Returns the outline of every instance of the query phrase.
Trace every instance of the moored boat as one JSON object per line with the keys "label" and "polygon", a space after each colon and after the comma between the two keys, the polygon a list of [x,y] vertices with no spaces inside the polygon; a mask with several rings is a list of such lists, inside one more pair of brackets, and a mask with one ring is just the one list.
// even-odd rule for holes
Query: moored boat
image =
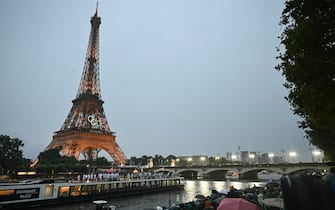
{"label": "moored boat", "polygon": [[95,204],[95,210],[116,210],[116,207],[112,205],[108,205],[107,203],[109,203],[105,200],[96,200],[94,201],[93,202],[94,206]]}
{"label": "moored boat", "polygon": [[257,173],[258,180],[280,180],[280,179],[282,176],[282,174],[279,174],[279,173],[266,170],[262,170],[261,172]]}
{"label": "moored boat", "polygon": [[183,177],[159,177],[161,178],[141,179],[135,179],[112,181],[97,181],[75,182],[63,182],[51,181],[49,182],[44,180],[27,183],[0,183],[0,209],[11,209],[25,207],[30,207],[44,205],[53,205],[61,203],[108,198],[125,196],[162,191],[181,189],[183,188]]}
{"label": "moored boat", "polygon": [[238,180],[239,179],[239,175],[238,172],[234,171],[228,171],[225,176],[226,179],[229,180]]}

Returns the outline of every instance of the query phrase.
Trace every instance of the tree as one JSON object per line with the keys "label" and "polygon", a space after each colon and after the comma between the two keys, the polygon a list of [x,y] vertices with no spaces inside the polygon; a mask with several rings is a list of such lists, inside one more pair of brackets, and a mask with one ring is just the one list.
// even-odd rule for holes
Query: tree
{"label": "tree", "polygon": [[60,154],[60,149],[49,149],[51,150],[47,150],[40,153],[38,157],[39,161],[39,164],[55,164],[59,163],[59,162],[62,157]]}
{"label": "tree", "polygon": [[95,163],[97,167],[110,167],[111,165],[105,157],[99,157],[93,162]]}
{"label": "tree", "polygon": [[7,174],[11,172],[17,171],[24,163],[22,147],[24,146],[23,142],[20,139],[16,138],[12,138],[6,135],[0,135],[0,173],[3,174]]}
{"label": "tree", "polygon": [[282,15],[280,24],[285,27],[280,37],[281,44],[285,46],[284,50],[279,50],[280,52],[278,57],[282,62],[276,67],[286,79],[284,85],[289,91],[288,96],[286,98],[292,107],[294,114],[299,115],[302,119],[298,126],[305,130],[307,139],[314,145],[324,150],[326,156],[330,160],[335,161],[335,61],[335,1],[331,0],[287,0]]}
{"label": "tree", "polygon": [[[51,149],[40,153],[38,157],[39,161],[37,166],[36,167],[36,171],[40,173],[51,173],[52,171],[57,172],[77,171],[78,173],[78,168],[87,170],[85,166],[89,163],[84,162],[82,163],[78,161],[75,157],[71,156],[69,157],[60,155],[60,149],[55,148],[57,149]],[[83,166],[79,167],[77,166],[78,164]]]}

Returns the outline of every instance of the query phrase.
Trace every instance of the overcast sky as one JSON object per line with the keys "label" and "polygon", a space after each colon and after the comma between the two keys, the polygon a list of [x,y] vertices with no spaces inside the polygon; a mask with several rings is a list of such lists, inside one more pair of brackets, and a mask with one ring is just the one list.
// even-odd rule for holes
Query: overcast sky
{"label": "overcast sky", "polygon": [[[224,155],[228,152],[247,151],[271,152],[281,156],[281,150],[290,151],[295,150],[298,154],[297,160],[311,160],[308,143],[302,130],[298,128],[297,120],[285,98],[287,91],[282,85],[285,80],[274,68],[278,62],[276,49],[279,45],[279,37],[282,27],[278,24],[284,5],[283,1],[255,0],[104,0],[99,2],[99,15],[102,19],[100,30],[100,70],[101,94],[104,101],[104,108],[111,130],[116,132],[117,142],[127,157],[160,154],[164,156],[171,154],[179,156],[190,155]],[[94,15],[96,4],[95,0],[59,0],[55,1],[35,0],[0,0],[1,48],[0,55],[1,75],[0,92],[1,96],[0,123],[0,133],[21,139],[24,143],[24,156],[33,159],[51,142],[53,133],[59,130],[72,106],[72,101],[76,95],[83,68],[90,28],[90,17]]]}

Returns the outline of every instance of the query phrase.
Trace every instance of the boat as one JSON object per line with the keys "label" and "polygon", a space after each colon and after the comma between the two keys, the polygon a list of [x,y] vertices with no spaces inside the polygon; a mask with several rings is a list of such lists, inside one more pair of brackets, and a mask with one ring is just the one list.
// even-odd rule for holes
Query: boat
{"label": "boat", "polygon": [[108,205],[107,203],[109,203],[105,200],[96,200],[94,201],[93,202],[94,206],[95,204],[95,210],[116,210],[116,207],[112,205]]}
{"label": "boat", "polygon": [[131,179],[108,181],[81,181],[59,182],[56,180],[44,180],[30,181],[27,183],[0,183],[0,209],[12,209],[26,207],[30,207],[46,205],[55,205],[61,203],[89,200],[109,198],[118,197],[163,191],[172,190],[183,189],[184,185],[183,181],[183,177],[157,177],[153,178]]}
{"label": "boat", "polygon": [[282,176],[282,174],[279,174],[279,173],[266,170],[262,170],[261,172],[257,173],[258,180],[280,180],[280,179]]}
{"label": "boat", "polygon": [[228,170],[225,176],[226,179],[229,180],[238,180],[239,178],[239,174],[237,172],[230,170],[229,172]]}

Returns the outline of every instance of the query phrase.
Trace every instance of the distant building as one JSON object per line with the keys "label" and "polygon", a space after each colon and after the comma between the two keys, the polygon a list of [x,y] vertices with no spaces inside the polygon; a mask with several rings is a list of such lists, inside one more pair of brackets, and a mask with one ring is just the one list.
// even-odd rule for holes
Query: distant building
{"label": "distant building", "polygon": [[258,152],[253,151],[251,152],[249,152],[249,156],[248,157],[249,161],[247,162],[252,163],[258,163],[259,161],[259,157],[257,153]]}
{"label": "distant building", "polygon": [[271,163],[272,163],[270,157],[269,158],[269,153],[262,153],[260,158],[260,162],[258,162],[264,164]]}
{"label": "distant building", "polygon": [[205,166],[209,165],[209,161],[208,156],[202,155],[196,155],[194,156],[183,156],[177,157],[177,161],[179,159],[180,162],[185,162],[188,164],[186,165],[199,166]]}
{"label": "distant building", "polygon": [[276,156],[272,153],[268,154],[270,153],[262,153],[260,159],[259,163],[266,164],[275,164],[284,163],[283,157]]}
{"label": "distant building", "polygon": [[233,157],[232,159],[233,153],[229,152],[227,152],[226,155],[227,160],[232,161],[233,161]]}
{"label": "distant building", "polygon": [[278,156],[274,156],[273,159],[273,164],[286,163],[286,161],[282,158],[284,157]]}
{"label": "distant building", "polygon": [[249,160],[249,151],[241,151],[240,154],[240,158],[243,163],[247,163]]}

